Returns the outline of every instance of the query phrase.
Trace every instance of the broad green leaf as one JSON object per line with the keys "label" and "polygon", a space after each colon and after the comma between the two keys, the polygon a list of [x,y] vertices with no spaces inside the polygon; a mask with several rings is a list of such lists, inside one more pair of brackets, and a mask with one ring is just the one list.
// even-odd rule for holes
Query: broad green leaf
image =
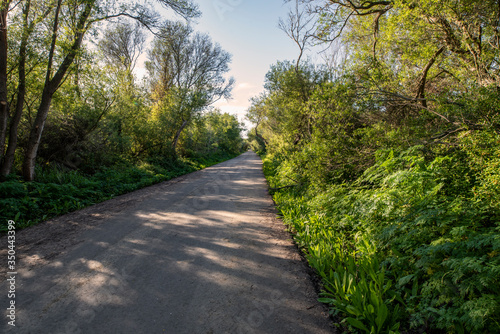
{"label": "broad green leaf", "polygon": [[348,319],[347,317],[347,322],[354,327],[362,330],[368,333],[369,331],[367,327],[360,321],[354,318],[350,317]]}

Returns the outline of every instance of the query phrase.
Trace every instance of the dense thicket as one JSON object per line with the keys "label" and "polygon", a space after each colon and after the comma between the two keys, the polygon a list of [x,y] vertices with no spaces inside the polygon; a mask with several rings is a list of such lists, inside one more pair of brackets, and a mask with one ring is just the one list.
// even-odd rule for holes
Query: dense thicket
{"label": "dense thicket", "polygon": [[[341,313],[346,326],[367,333],[387,333],[410,328],[425,332],[482,333],[500,331],[500,110],[500,3],[496,1],[405,1],[335,1],[307,0],[302,8],[313,16],[316,41],[341,45],[336,57],[325,67],[305,62],[278,62],[267,74],[265,93],[255,98],[247,116],[257,125],[249,134],[254,149],[265,154],[265,170],[282,214],[310,263],[323,278],[324,302],[330,304],[334,313]],[[302,25],[302,31],[311,31],[307,25]]]}
{"label": "dense thicket", "polygon": [[[187,172],[238,154],[243,149],[242,126],[235,117],[210,107],[216,99],[229,97],[233,84],[233,79],[225,79],[232,57],[206,35],[195,33],[188,23],[166,21],[157,15],[152,7],[141,2],[58,0],[48,1],[23,0],[15,2],[1,0],[0,71],[0,169],[2,176],[0,187],[0,226],[17,216],[20,225],[82,207],[124,192]],[[188,20],[200,14],[196,5],[190,1],[157,0],[161,4]],[[147,53],[147,75],[143,81],[135,73],[139,56]],[[151,47],[145,44],[149,36],[153,41]]]}

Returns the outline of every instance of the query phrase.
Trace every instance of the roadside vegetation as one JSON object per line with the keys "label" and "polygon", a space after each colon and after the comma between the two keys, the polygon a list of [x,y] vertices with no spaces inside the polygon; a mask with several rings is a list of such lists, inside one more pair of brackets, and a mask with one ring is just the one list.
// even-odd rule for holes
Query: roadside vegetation
{"label": "roadside vegetation", "polygon": [[16,228],[21,229],[60,215],[81,209],[86,207],[112,198],[130,192],[214,165],[237,156],[240,153],[220,152],[216,154],[186,158],[182,157],[174,161],[167,159],[154,159],[137,163],[123,161],[108,167],[101,167],[99,171],[92,174],[87,174],[80,171],[69,171],[64,168],[50,166],[37,170],[37,180],[30,182],[25,181],[15,174],[8,177],[0,184],[0,216],[5,223],[0,226],[0,233],[7,231],[7,220],[16,220]]}
{"label": "roadside vegetation", "polygon": [[283,219],[311,265],[322,279],[322,302],[330,305],[332,313],[340,317],[342,330],[349,332],[374,333],[422,332],[427,333],[500,333],[500,60],[499,7],[496,1],[341,1],[306,1],[280,25],[297,43],[301,51],[306,43],[337,43],[337,54],[329,65],[319,65],[306,60],[277,62],[266,76],[266,92],[255,98],[247,116],[256,125],[249,135],[253,149],[263,155],[264,171]]}
{"label": "roadside vegetation", "polygon": [[[243,128],[236,117],[211,107],[217,100],[229,97],[235,80],[226,77],[232,57],[207,35],[195,32],[189,22],[200,15],[197,5],[190,1],[159,0],[155,2],[178,15],[180,21],[163,20],[152,5],[127,1],[57,1],[20,0],[0,2],[1,29],[0,50],[0,232],[5,231],[9,219],[15,220],[18,228],[23,227],[159,182],[212,165],[235,156],[246,149],[242,135]],[[140,55],[146,55],[145,77],[139,77],[136,71]]]}

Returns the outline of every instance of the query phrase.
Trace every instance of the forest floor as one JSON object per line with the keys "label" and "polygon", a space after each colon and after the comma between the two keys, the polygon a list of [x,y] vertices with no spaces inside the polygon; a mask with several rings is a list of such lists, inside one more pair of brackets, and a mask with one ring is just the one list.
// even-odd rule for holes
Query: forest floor
{"label": "forest floor", "polygon": [[[274,204],[267,191],[267,184],[262,172],[262,162],[256,154],[248,152],[239,157],[209,168],[118,197],[113,199],[17,232],[16,237],[16,270],[15,279],[15,298],[7,297],[12,282],[4,280],[0,283],[0,306],[5,314],[0,322],[0,332],[33,333],[316,333],[335,333],[326,307],[319,303],[311,273],[281,221],[277,219]],[[7,273],[7,236],[2,236],[0,256],[2,276]],[[15,327],[7,324],[7,306],[15,300]]]}

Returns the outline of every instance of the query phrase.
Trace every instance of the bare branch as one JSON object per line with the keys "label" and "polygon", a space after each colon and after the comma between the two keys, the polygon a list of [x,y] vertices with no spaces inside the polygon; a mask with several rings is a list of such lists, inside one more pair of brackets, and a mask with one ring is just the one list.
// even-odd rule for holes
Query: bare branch
{"label": "bare branch", "polygon": [[280,18],[279,23],[279,27],[282,31],[286,33],[288,37],[292,39],[298,46],[300,51],[298,58],[296,62],[296,70],[297,72],[302,58],[306,50],[309,43],[309,39],[313,36],[314,26],[311,24],[315,18],[313,15],[305,16],[308,14],[299,7],[299,0],[295,0],[295,8],[288,13],[288,17],[286,22]]}
{"label": "bare branch", "polygon": [[317,23],[315,38],[322,42],[332,42],[341,37],[349,22],[355,16],[374,16],[373,27],[373,48],[374,59],[376,59],[376,48],[378,41],[379,28],[380,18],[393,8],[393,1],[370,1],[348,0],[328,0],[324,6],[311,5],[315,0],[301,0],[305,3],[309,4],[308,9],[310,13],[317,14],[330,18],[331,22],[326,21]]}
{"label": "bare branch", "polygon": [[[378,95],[389,96],[394,99],[385,99],[382,101],[389,102],[393,102],[402,101],[407,102],[406,105],[412,106],[429,111],[431,113],[441,118],[447,122],[451,124],[459,124],[451,120],[447,117],[443,115],[428,107],[425,107],[420,104],[414,103],[423,100],[421,99],[417,99],[401,95],[402,94],[380,90],[378,91],[374,91],[368,92],[373,95]],[[448,102],[451,104],[455,104],[457,103]]]}

